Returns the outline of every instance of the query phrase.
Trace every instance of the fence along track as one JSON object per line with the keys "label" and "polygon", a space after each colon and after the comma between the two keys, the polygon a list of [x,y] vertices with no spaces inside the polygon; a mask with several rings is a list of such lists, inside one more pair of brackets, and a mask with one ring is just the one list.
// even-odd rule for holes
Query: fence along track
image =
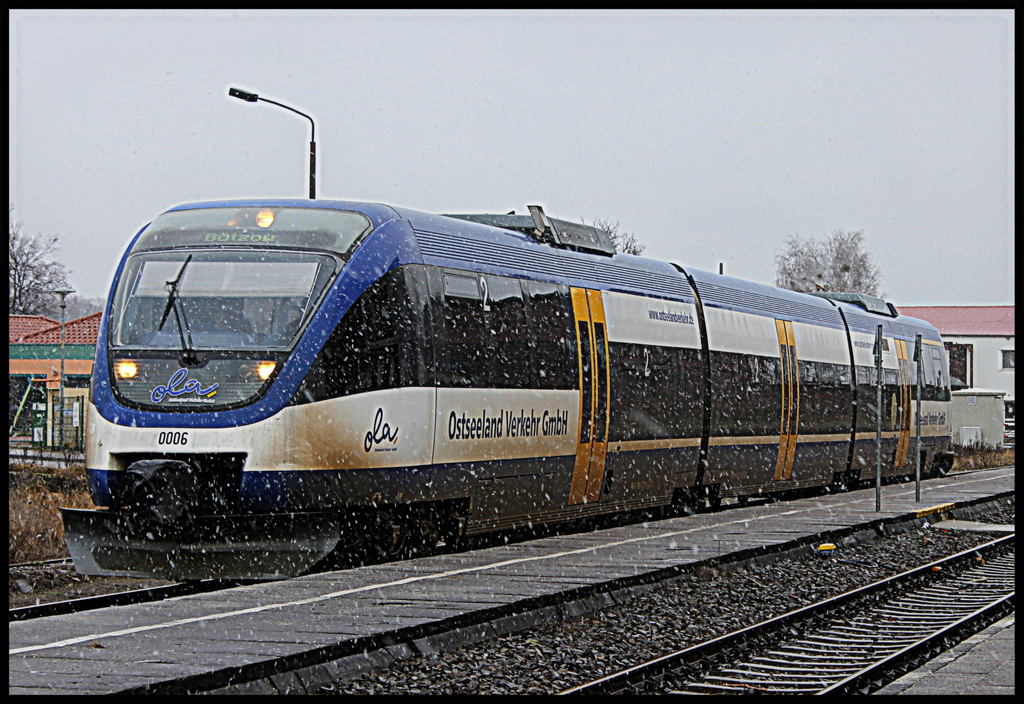
{"label": "fence along track", "polygon": [[[565,694],[643,691],[649,682],[680,682],[674,693],[851,693],[870,690],[874,683],[911,660],[925,660],[959,640],[963,632],[972,632],[1014,604],[1014,536],[1008,536],[862,588],[636,666],[561,693]],[[948,574],[957,566],[973,563],[979,566],[888,600],[852,618],[830,618],[840,609],[848,611],[853,604],[880,598],[895,587],[911,585],[937,573]],[[779,635],[814,620],[827,622],[807,632],[779,643]],[[740,654],[759,649],[763,651],[753,656]],[[723,665],[740,657],[738,664]]]}

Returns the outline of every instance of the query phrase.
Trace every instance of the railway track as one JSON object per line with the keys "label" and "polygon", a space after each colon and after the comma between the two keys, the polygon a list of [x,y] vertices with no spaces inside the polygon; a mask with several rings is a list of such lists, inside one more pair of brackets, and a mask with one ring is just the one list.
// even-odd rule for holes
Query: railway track
{"label": "railway track", "polygon": [[1013,609],[1015,593],[1014,578],[1015,536],[1011,535],[858,589],[561,692],[565,694],[594,694],[659,692],[699,694],[728,693],[852,694],[869,692],[920,664]]}

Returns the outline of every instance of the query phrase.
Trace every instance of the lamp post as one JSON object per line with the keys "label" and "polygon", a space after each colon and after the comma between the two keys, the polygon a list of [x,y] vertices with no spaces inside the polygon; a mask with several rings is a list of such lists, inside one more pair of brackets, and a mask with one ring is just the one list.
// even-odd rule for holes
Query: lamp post
{"label": "lamp post", "polygon": [[315,133],[315,125],[312,118],[304,113],[291,107],[269,99],[259,97],[258,94],[246,92],[236,88],[229,88],[229,96],[237,98],[249,102],[256,102],[260,100],[273,104],[298,114],[309,120],[311,124],[311,129],[309,179],[309,199],[315,199],[315,164],[316,156]]}
{"label": "lamp post", "polygon": [[62,449],[64,445],[64,399],[65,355],[65,331],[66,309],[66,296],[76,291],[68,288],[58,289],[51,292],[60,296],[61,318],[61,362],[59,384],[60,412],[58,417],[59,423],[58,443]]}

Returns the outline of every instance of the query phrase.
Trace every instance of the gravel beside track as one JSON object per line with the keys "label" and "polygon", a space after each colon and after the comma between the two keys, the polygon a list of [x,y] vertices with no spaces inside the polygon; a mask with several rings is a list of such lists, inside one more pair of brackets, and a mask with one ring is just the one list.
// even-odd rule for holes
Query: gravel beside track
{"label": "gravel beside track", "polygon": [[[995,534],[942,530],[941,523],[855,547],[837,549],[831,557],[818,556],[782,561],[734,572],[706,569],[672,584],[571,623],[558,623],[454,651],[395,662],[390,667],[325,687],[323,693],[356,694],[505,694],[558,692],[645,661],[770,618],[992,540]],[[1014,524],[1015,508],[1011,506],[991,510],[970,520],[989,523]],[[848,564],[841,559],[877,565]]]}
{"label": "gravel beside track", "polygon": [[20,566],[9,568],[9,609],[81,598],[175,584],[176,582],[167,580],[120,577],[86,576],[78,573],[69,560],[65,563]]}

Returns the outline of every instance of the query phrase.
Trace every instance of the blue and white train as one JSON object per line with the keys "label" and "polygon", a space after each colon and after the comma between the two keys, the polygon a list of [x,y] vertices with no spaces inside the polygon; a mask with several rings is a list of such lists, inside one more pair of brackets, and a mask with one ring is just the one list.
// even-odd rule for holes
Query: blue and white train
{"label": "blue and white train", "polygon": [[[467,535],[637,509],[667,510],[813,487],[843,489],[875,475],[877,413],[882,413],[884,476],[913,475],[917,450],[926,476],[944,473],[951,466],[948,362],[937,330],[923,321],[900,316],[889,303],[859,295],[810,296],[617,252],[603,231],[547,217],[537,206],[527,215],[435,215],[379,204],[318,200],[244,200],[186,204],[164,212],[134,238],[118,265],[98,340],[87,423],[86,468],[96,511],[64,510],[67,541],[80,573],[178,578],[277,578],[304,572],[330,552],[372,548],[384,554],[423,553]],[[915,448],[915,335],[923,336],[922,442]],[[873,348],[877,325],[884,330],[882,408],[878,408]]]}

